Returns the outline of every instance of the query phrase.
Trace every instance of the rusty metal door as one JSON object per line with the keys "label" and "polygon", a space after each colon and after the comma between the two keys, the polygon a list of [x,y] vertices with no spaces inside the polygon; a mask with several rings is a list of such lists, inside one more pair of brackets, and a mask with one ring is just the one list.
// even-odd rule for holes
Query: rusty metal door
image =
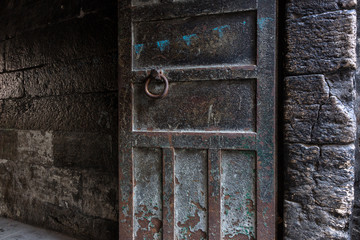
{"label": "rusty metal door", "polygon": [[119,75],[120,89],[119,100],[120,162],[119,166],[120,182],[120,240],[136,239],[193,240],[210,239],[275,239],[275,199],[276,195],[275,140],[276,16],[276,0],[120,0],[119,5]]}

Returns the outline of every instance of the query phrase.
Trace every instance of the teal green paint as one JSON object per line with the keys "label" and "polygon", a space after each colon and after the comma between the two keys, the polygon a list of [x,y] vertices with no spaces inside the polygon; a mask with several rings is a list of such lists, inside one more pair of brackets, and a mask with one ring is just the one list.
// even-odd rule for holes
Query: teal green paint
{"label": "teal green paint", "polygon": [[230,26],[229,25],[225,25],[223,26],[217,27],[212,30],[218,31],[219,37],[222,38],[224,34],[223,31],[223,29],[227,29],[226,28],[230,29]]}
{"label": "teal green paint", "polygon": [[189,46],[191,45],[192,38],[198,36],[196,34],[192,34],[190,35],[186,35],[182,37],[188,47]]}
{"label": "teal green paint", "polygon": [[168,40],[161,40],[163,41],[159,41],[158,40],[157,45],[161,52],[165,51],[166,48],[170,45],[170,41]]}

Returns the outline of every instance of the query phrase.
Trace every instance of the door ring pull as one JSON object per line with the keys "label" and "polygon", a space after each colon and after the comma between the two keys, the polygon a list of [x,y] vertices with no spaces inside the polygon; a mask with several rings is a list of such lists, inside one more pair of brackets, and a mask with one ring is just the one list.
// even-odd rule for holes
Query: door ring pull
{"label": "door ring pull", "polygon": [[[147,78],[145,85],[145,92],[149,97],[157,99],[160,99],[166,96],[167,96],[169,88],[169,83],[162,70],[158,71],[153,69],[150,74]],[[163,92],[160,94],[154,94],[149,91],[148,87],[152,79],[159,79],[163,81],[164,81],[165,85]]]}

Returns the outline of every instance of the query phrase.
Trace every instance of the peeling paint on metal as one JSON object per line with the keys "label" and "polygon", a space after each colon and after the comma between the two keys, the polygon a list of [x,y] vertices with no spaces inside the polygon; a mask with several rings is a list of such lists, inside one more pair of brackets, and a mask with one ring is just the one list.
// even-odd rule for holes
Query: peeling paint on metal
{"label": "peeling paint on metal", "polygon": [[207,239],[207,151],[203,150],[177,149],[175,152],[175,175],[176,179],[175,192],[175,235],[178,240]]}
{"label": "peeling paint on metal", "polygon": [[255,195],[255,156],[254,152],[238,151],[222,151],[221,169],[222,167],[221,184],[222,195],[221,202],[222,219],[221,221],[223,239],[244,239],[239,236],[244,235],[249,239],[255,239],[256,206]]}
{"label": "peeling paint on metal", "polygon": [[162,240],[162,170],[161,150],[152,148],[136,148],[134,151],[134,196],[134,235],[135,239],[149,239]]}

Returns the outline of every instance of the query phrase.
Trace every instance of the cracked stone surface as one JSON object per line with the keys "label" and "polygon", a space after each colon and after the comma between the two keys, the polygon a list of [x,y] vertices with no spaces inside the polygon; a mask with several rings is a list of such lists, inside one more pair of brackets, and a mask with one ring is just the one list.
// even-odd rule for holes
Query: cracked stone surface
{"label": "cracked stone surface", "polygon": [[289,158],[287,172],[287,190],[285,194],[285,213],[284,217],[286,230],[284,239],[290,240],[306,239],[310,240],[314,239],[349,239],[349,220],[352,208],[352,203],[354,199],[354,190],[353,186],[354,176],[354,168],[355,148],[354,144],[334,146],[336,145],[326,145],[322,146],[298,144],[290,144],[286,146],[287,154]]}
{"label": "cracked stone surface", "polygon": [[[350,96],[350,103],[341,100],[345,97],[340,98],[332,94],[339,92],[331,88],[324,75],[308,75],[287,77],[285,80],[286,86],[285,119],[285,137],[287,142],[319,143],[323,144],[340,143],[349,143],[355,141],[356,127],[356,123],[353,109],[349,107],[352,98]],[[346,96],[353,94],[348,92]],[[352,78],[347,80],[352,82]],[[335,85],[332,81],[331,85]]]}
{"label": "cracked stone surface", "polygon": [[[310,240],[323,240],[327,239],[346,240],[350,239],[351,216],[353,208],[355,173],[355,142],[356,138],[355,91],[356,45],[356,0],[288,0],[287,5],[287,39],[286,70],[288,75],[285,79],[284,134],[286,144],[285,161],[286,165],[284,215],[284,239],[289,240],[305,239]],[[354,219],[354,224],[359,224],[359,219]]]}

